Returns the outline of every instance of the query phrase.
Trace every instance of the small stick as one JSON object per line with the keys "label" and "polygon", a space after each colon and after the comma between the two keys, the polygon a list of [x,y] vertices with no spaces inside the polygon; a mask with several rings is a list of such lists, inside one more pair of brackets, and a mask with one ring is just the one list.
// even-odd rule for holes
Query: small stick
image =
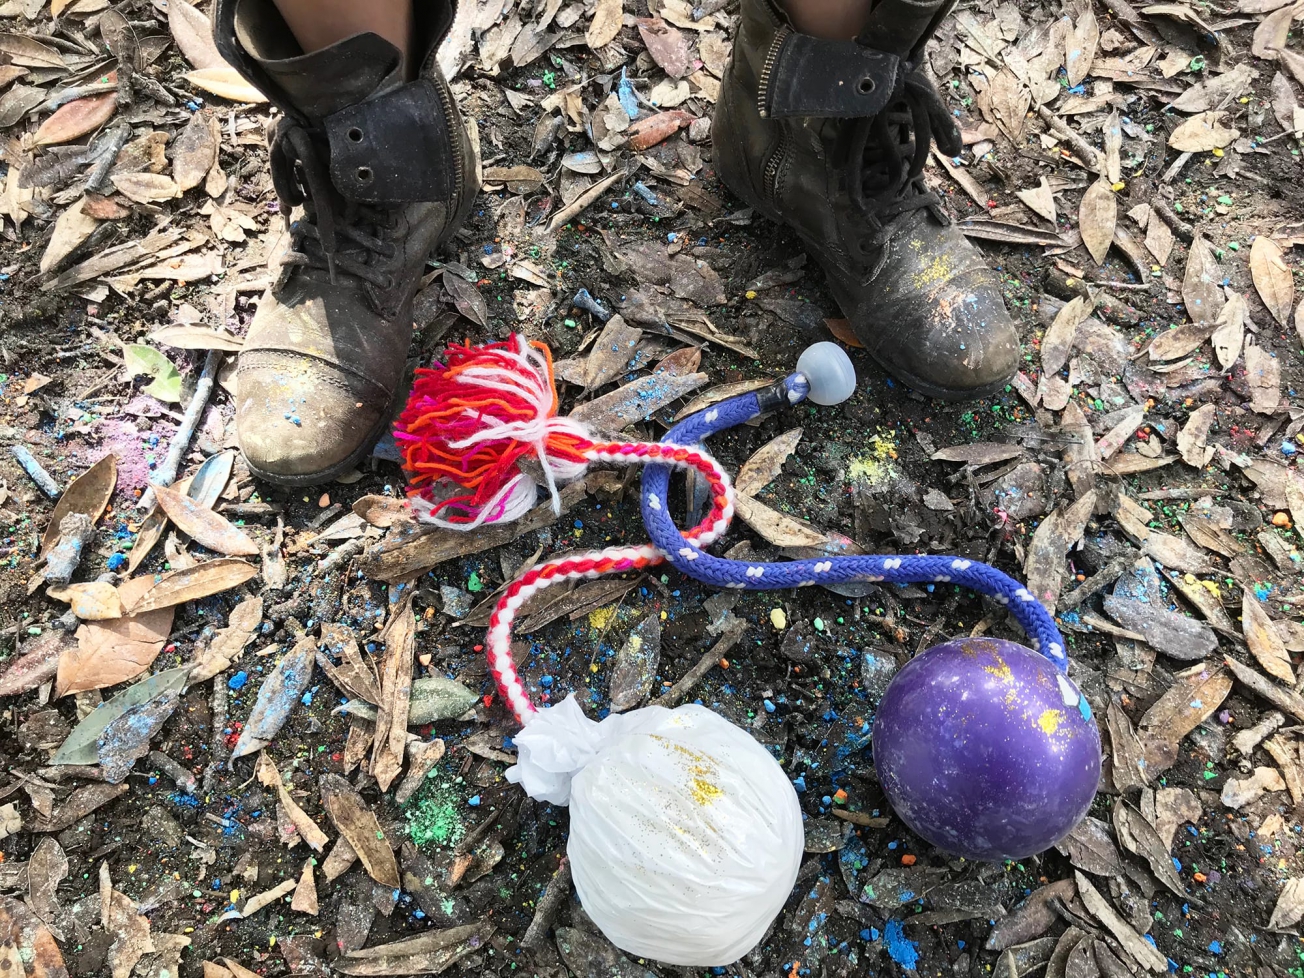
{"label": "small stick", "polygon": [[171,778],[183,792],[189,795],[196,795],[199,787],[198,782],[193,773],[161,751],[154,750],[149,753],[148,760]]}
{"label": "small stick", "polygon": [[100,193],[108,183],[109,176],[120,152],[127,142],[132,130],[127,124],[116,127],[107,135],[104,147],[94,168],[86,181],[84,188],[85,192]]}
{"label": "small stick", "polygon": [[367,542],[365,538],[360,536],[346,542],[323,559],[318,565],[318,575],[326,575],[362,552]]}
{"label": "small stick", "polygon": [[1298,719],[1304,720],[1304,698],[1297,693],[1278,686],[1252,668],[1229,657],[1225,657],[1224,661],[1237,680],[1275,706],[1280,710]]}
{"label": "small stick", "polygon": [[1039,116],[1059,137],[1070,145],[1087,167],[1098,174],[1102,172],[1101,158],[1099,152],[1043,105],[1038,107],[1037,111]]}
{"label": "small stick", "polygon": [[1151,202],[1152,211],[1165,221],[1176,235],[1189,245],[1194,239],[1194,228],[1181,219],[1167,202],[1155,197]]}
{"label": "small stick", "polygon": [[1061,598],[1057,610],[1063,612],[1077,607],[1086,599],[1118,580],[1132,562],[1131,555],[1125,555],[1115,559],[1085,581],[1078,587]]}
{"label": "small stick", "polygon": [[226,724],[228,709],[228,687],[219,675],[215,680],[210,703],[210,742],[212,746],[212,755],[203,775],[202,788],[205,795],[211,792],[217,776],[222,767],[223,756],[226,752],[225,738],[222,732]]}
{"label": "small stick", "polygon": [[553,216],[546,230],[548,234],[552,234],[593,203],[614,184],[626,176],[625,171],[617,171],[593,186],[573,202]]}
{"label": "small stick", "polygon": [[672,708],[680,704],[697,684],[741,638],[746,626],[741,619],[730,625],[716,642],[687,673],[664,694],[653,701],[653,705]]}
{"label": "small stick", "polygon": [[244,517],[253,517],[279,514],[284,512],[284,507],[280,504],[260,502],[248,502],[244,503],[224,503],[218,506],[217,511],[221,513]]}
{"label": "small stick", "polygon": [[148,488],[137,505],[138,510],[146,511],[153,506],[155,500],[154,485],[168,487],[175,481],[183,456],[187,450],[212,391],[224,354],[218,350],[210,350],[207,354],[202,372],[193,395],[180,424],[170,444],[166,457],[155,473]]}
{"label": "small stick", "polygon": [[61,490],[58,484],[40,464],[26,446],[20,445],[10,445],[10,452],[18,461],[24,470],[44,493],[50,498],[56,500],[61,496]]}
{"label": "small stick", "polygon": [[520,942],[521,946],[528,948],[536,947],[545,939],[546,935],[564,902],[569,897],[571,886],[571,869],[568,858],[563,856],[557,869],[553,875],[536,907],[536,913]]}

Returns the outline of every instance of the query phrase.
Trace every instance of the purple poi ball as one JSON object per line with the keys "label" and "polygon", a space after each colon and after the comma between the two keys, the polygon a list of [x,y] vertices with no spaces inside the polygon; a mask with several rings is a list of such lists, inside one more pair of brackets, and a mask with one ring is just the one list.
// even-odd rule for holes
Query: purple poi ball
{"label": "purple poi ball", "polygon": [[1043,851],[1067,835],[1089,810],[1101,777],[1101,737],[1086,700],[1074,683],[1041,654],[1011,641],[968,637],[932,647],[911,660],[893,677],[878,707],[872,731],[873,760],[892,810],[917,834],[942,849],[974,860],[1018,859]]}

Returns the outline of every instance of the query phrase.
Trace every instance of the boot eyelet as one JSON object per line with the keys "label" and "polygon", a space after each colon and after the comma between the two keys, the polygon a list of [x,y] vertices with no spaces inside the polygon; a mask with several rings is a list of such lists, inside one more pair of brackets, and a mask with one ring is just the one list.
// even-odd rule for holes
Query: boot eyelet
{"label": "boot eyelet", "polygon": [[361,129],[357,127],[352,127],[347,132],[347,137],[351,142],[360,143],[364,140],[364,135]]}
{"label": "boot eyelet", "polygon": [[876,88],[876,82],[872,77],[866,76],[861,79],[857,86],[857,91],[862,95],[868,95],[874,92]]}
{"label": "boot eyelet", "polygon": [[356,173],[358,180],[363,183],[370,183],[372,180],[374,175],[372,169],[369,167],[364,166],[357,168]]}

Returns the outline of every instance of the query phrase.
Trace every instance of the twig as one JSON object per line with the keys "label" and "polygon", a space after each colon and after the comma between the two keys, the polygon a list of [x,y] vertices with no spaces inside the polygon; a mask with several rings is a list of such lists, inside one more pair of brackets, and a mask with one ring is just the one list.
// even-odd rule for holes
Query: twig
{"label": "twig", "polygon": [[1167,202],[1155,196],[1150,202],[1152,211],[1165,221],[1176,235],[1189,245],[1194,239],[1194,228],[1182,220]]}
{"label": "twig", "polygon": [[107,134],[104,148],[94,168],[85,182],[85,192],[100,193],[107,185],[110,173],[121,151],[131,134],[131,127],[124,124],[116,127]]}
{"label": "twig", "polygon": [[1037,107],[1038,115],[1059,137],[1070,145],[1087,167],[1098,174],[1103,171],[1100,153],[1066,124],[1052,113],[1045,105]]}
{"label": "twig", "polygon": [[222,351],[210,350],[207,354],[202,372],[193,395],[180,424],[171,442],[166,456],[151,480],[151,486],[143,495],[136,507],[145,512],[154,505],[155,497],[153,486],[170,486],[175,480],[182,459],[187,450],[211,393],[224,356]]}
{"label": "twig", "polygon": [[210,742],[212,746],[212,755],[204,772],[202,780],[202,790],[205,795],[211,792],[216,779],[223,765],[223,756],[227,752],[225,738],[223,734],[227,719],[228,709],[228,687],[219,675],[215,680],[210,703]]}
{"label": "twig", "polygon": [[1177,158],[1171,166],[1164,173],[1161,178],[1162,182],[1166,184],[1172,182],[1191,158],[1193,154],[1189,152],[1183,152]]}
{"label": "twig", "polygon": [[189,795],[196,795],[199,787],[198,782],[193,773],[172,758],[160,751],[154,750],[149,753],[148,760],[172,779],[182,791]]}
{"label": "twig", "polygon": [[58,484],[40,464],[28,449],[22,445],[11,445],[10,450],[24,470],[36,484],[49,498],[57,500],[61,494],[61,490]]}
{"label": "twig", "polygon": [[1103,568],[1085,581],[1078,587],[1061,598],[1058,605],[1058,611],[1067,611],[1078,606],[1084,601],[1119,579],[1133,561],[1133,556],[1130,552],[1111,561]]}
{"label": "twig", "polygon": [[568,858],[563,856],[557,869],[548,883],[543,895],[537,903],[535,915],[520,942],[522,947],[531,948],[540,944],[545,938],[565,900],[569,897],[571,886],[571,869]]}
{"label": "twig", "polygon": [[260,502],[248,502],[244,503],[225,503],[218,506],[217,512],[243,517],[254,517],[280,514],[284,512],[284,508],[281,504]]}
{"label": "twig", "polygon": [[589,206],[595,201],[614,184],[626,176],[625,171],[617,171],[593,186],[573,202],[553,216],[546,230],[548,234],[552,234]]}
{"label": "twig", "polygon": [[682,678],[671,687],[665,694],[653,701],[653,705],[672,708],[680,704],[697,684],[741,638],[746,628],[745,622],[739,619],[729,625],[717,641]]}
{"label": "twig", "polygon": [[364,537],[360,536],[347,541],[318,563],[318,575],[326,575],[362,552],[367,541]]}

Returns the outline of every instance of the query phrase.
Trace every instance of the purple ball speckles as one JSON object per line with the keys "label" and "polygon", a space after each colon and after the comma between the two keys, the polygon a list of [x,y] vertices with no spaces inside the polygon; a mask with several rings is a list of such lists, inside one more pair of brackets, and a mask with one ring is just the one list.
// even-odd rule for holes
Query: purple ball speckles
{"label": "purple ball speckles", "polygon": [[1065,836],[1085,815],[1095,795],[1101,772],[1101,741],[1088,704],[1075,685],[1039,653],[1007,640],[961,639],[930,648],[905,665],[892,680],[878,707],[872,733],[874,765],[893,810],[914,832],[940,848],[968,858],[986,860],[1018,859],[1043,851]]}

